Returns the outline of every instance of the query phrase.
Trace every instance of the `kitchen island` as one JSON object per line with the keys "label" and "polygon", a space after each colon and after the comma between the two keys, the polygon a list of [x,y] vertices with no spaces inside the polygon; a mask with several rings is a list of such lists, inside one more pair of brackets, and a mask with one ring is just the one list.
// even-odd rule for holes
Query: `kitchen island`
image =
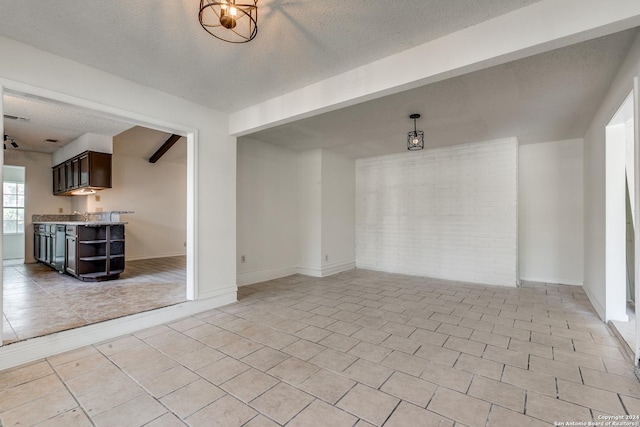
{"label": "kitchen island", "polygon": [[34,215],[34,256],[37,261],[84,281],[97,281],[118,279],[125,267],[125,222],[119,221],[119,214],[117,221],[106,221],[102,217],[94,219],[88,216],[86,221],[68,220],[74,215],[58,215],[59,219],[51,215]]}

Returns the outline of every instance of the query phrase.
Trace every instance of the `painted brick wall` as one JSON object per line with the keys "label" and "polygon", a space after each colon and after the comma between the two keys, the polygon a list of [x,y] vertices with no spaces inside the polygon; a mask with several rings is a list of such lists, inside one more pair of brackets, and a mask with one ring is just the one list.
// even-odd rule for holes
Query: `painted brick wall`
{"label": "painted brick wall", "polygon": [[360,268],[495,285],[515,286],[517,282],[517,172],[518,150],[517,138],[509,138],[372,158],[360,159],[356,161],[356,266]]}

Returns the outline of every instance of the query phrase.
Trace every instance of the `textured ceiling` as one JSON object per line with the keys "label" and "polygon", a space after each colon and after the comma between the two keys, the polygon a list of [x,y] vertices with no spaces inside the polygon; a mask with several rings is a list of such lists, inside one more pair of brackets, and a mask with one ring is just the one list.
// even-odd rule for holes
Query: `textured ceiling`
{"label": "textured ceiling", "polygon": [[25,43],[221,111],[232,112],[395,53],[530,4],[539,0],[374,0],[346,2],[342,0],[259,0],[259,30],[256,39],[247,44],[235,45],[214,39],[200,27],[197,18],[199,4],[198,0],[1,0],[0,5],[0,35]]}
{"label": "textured ceiling", "polygon": [[423,114],[417,123],[419,129],[425,132],[426,148],[505,137],[517,136],[522,143],[541,142],[583,137],[594,115],[635,37],[637,30],[633,29],[497,66],[393,95],[305,119],[246,136],[299,151],[317,148],[328,148],[354,158],[382,155],[406,151],[406,133],[414,127],[409,117],[411,113]]}
{"label": "textured ceiling", "polygon": [[[4,95],[4,114],[21,118],[17,120],[5,118],[5,133],[19,145],[18,150],[50,153],[72,141],[87,132],[113,137],[113,153],[149,159],[158,150],[169,137],[168,133],[150,129],[124,122],[102,117],[87,110],[43,100]],[[186,163],[186,139],[183,137],[178,140],[170,150],[163,155],[160,161],[168,162]],[[57,139],[56,143],[46,142],[48,138]],[[7,149],[17,149],[8,145]]]}
{"label": "textured ceiling", "polygon": [[[216,109],[229,113],[315,82],[532,3],[537,0],[404,0],[392,3],[375,0],[365,2],[260,0],[260,28],[256,40],[244,45],[227,44],[208,35],[197,23],[198,0],[85,0],[59,0],[52,2],[29,0],[1,0],[0,5],[0,35],[5,36]],[[413,126],[408,114],[416,112],[423,114],[417,126],[426,132],[428,146],[440,146],[516,135],[523,143],[582,137],[633,39],[636,30],[631,30],[512,62],[249,135],[249,137],[298,150],[326,147],[356,158],[404,151],[406,132]],[[87,131],[114,135],[132,127],[86,111],[29,99],[5,97],[5,113],[31,118],[28,122],[5,120],[6,133],[13,135],[22,147],[35,151],[53,151],[55,147],[42,142],[47,138],[60,139],[59,146]],[[151,146],[127,147],[128,150],[149,151]]]}
{"label": "textured ceiling", "polygon": [[[114,136],[132,127],[131,124],[102,117],[83,109],[42,100],[4,95],[4,114],[19,117],[19,120],[4,119],[4,133],[15,140],[21,150],[50,153],[72,141],[87,132],[110,136]],[[50,143],[45,139],[57,139],[58,143]]]}

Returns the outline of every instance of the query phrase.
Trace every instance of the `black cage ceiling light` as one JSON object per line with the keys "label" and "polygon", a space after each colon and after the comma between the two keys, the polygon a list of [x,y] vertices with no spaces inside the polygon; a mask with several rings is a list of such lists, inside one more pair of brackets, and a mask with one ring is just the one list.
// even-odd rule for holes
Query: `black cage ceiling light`
{"label": "black cage ceiling light", "polygon": [[206,31],[218,39],[232,43],[245,43],[251,41],[257,34],[258,29],[257,24],[257,0],[238,0],[244,3],[239,3],[235,0],[222,0],[218,1],[204,0],[200,0],[199,22]]}
{"label": "black cage ceiling light", "polygon": [[411,151],[424,149],[424,131],[417,130],[416,123],[416,119],[420,118],[420,114],[412,114],[408,117],[414,121],[414,130],[409,132],[407,138],[407,149]]}

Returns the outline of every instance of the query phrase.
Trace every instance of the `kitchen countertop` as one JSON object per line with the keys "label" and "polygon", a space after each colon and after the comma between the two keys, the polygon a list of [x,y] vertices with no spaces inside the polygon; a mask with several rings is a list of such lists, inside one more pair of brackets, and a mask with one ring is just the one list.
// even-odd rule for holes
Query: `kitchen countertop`
{"label": "kitchen countertop", "polygon": [[95,226],[100,225],[105,225],[126,224],[126,222],[122,222],[120,215],[123,214],[130,214],[135,213],[132,211],[109,211],[93,212],[64,214],[32,214],[32,222],[35,224],[51,224],[74,225],[85,225],[90,224]]}
{"label": "kitchen countertop", "polygon": [[56,225],[77,225],[92,226],[113,225],[122,225],[127,224],[127,222],[117,221],[34,221],[33,224]]}

